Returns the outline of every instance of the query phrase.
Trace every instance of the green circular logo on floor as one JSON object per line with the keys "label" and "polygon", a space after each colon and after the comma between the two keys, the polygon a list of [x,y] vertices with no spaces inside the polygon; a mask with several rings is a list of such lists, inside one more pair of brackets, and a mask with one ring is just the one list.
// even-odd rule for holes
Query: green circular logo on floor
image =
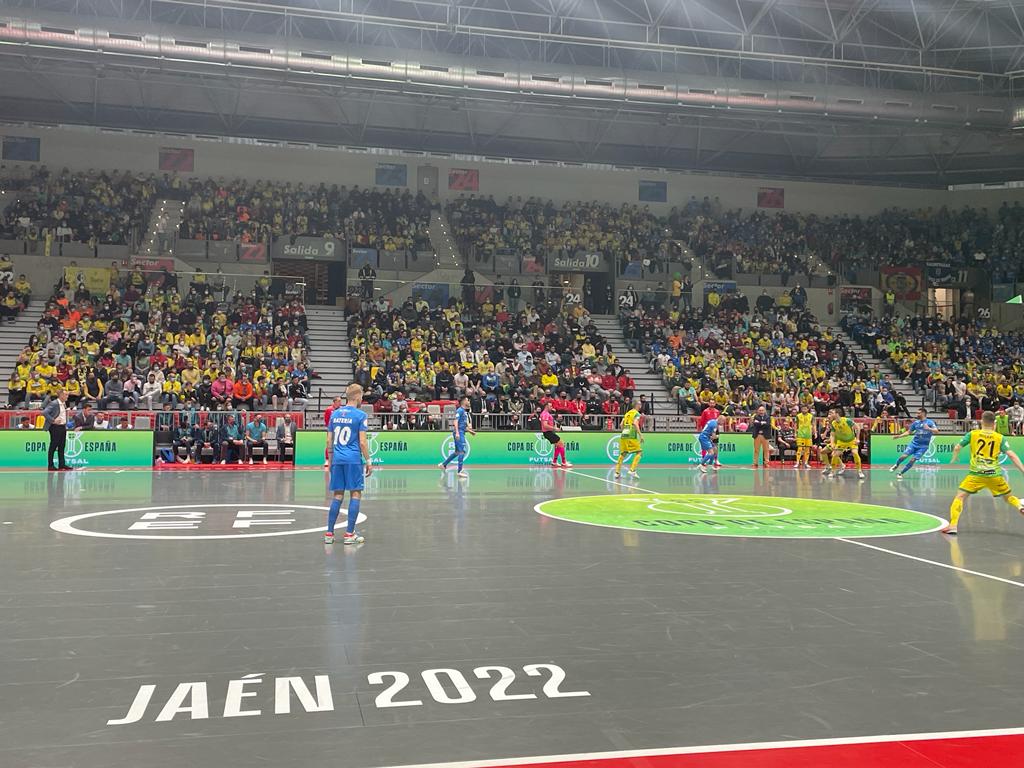
{"label": "green circular logo on floor", "polygon": [[538,513],[555,519],[597,526],[665,533],[714,536],[774,538],[862,538],[909,535],[933,532],[943,527],[947,521],[929,514],[901,508],[848,502],[798,498],[696,494],[626,494],[554,499],[540,503],[535,508]]}

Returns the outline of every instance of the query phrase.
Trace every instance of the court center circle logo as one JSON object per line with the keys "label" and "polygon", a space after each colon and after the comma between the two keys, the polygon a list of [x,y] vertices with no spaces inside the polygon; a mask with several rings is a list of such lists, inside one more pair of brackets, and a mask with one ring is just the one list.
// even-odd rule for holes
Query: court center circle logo
{"label": "court center circle logo", "polygon": [[668,494],[630,494],[552,499],[536,504],[535,511],[545,516],[563,521],[603,527],[662,533],[734,537],[765,538],[862,538],[911,535],[938,531],[947,522],[936,516],[914,510],[860,503],[796,498],[706,494]]}

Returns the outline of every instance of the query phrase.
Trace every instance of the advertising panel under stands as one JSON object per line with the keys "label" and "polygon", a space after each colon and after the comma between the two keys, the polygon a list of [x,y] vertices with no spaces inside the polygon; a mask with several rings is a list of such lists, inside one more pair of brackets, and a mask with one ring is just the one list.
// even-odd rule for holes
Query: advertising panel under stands
{"label": "advertising panel under stands", "polygon": [[[68,465],[78,468],[95,467],[148,468],[153,466],[154,433],[150,431],[106,430],[68,431],[65,453]],[[49,433],[39,430],[2,430],[0,434],[0,469],[46,469],[49,443]]]}
{"label": "advertising panel under stands", "polygon": [[[434,466],[451,452],[451,435],[445,432],[388,431],[369,433],[369,446],[373,462],[382,466]],[[551,464],[553,447],[540,433],[525,432],[483,432],[469,438],[469,452],[466,460],[469,464],[523,466]],[[679,433],[646,433],[644,445],[644,461],[648,463],[685,465],[696,465],[700,458],[700,448],[695,434]],[[562,437],[571,461],[580,464],[609,464],[618,458],[619,434],[612,432],[565,432]],[[719,443],[719,459],[724,466],[749,466],[753,460],[753,437],[743,434],[722,434]],[[297,434],[296,465],[323,465],[326,432],[318,430],[304,430]]]}

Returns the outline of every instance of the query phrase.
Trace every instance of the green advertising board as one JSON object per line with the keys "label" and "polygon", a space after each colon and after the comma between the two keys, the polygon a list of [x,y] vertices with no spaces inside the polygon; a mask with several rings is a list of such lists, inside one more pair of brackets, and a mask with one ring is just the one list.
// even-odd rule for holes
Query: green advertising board
{"label": "green advertising board", "polygon": [[[370,452],[375,464],[386,466],[407,466],[434,465],[450,454],[452,445],[451,434],[444,432],[389,431],[369,433]],[[479,464],[498,464],[518,466],[543,465],[551,462],[553,447],[539,433],[525,432],[483,432],[469,438],[468,462]],[[695,434],[679,433],[646,433],[644,444],[644,461],[653,464],[698,464],[700,457],[700,448]],[[582,464],[606,464],[618,458],[619,434],[606,432],[566,432],[561,434],[570,462]],[[750,435],[723,434],[718,445],[721,464],[728,466],[750,465],[753,460],[753,441]],[[317,430],[305,430],[298,433],[296,443],[296,462],[297,466],[322,465],[327,432]]]}
{"label": "green advertising board", "polygon": [[[139,431],[98,430],[94,431],[68,432],[65,453],[67,463],[73,467],[151,468],[153,464],[154,433],[150,431]],[[49,434],[43,431],[31,430],[2,430],[0,434],[0,469],[46,469],[49,444]]]}
{"label": "green advertising board", "polygon": [[[872,465],[892,465],[903,452],[907,449],[911,442],[909,437],[897,439],[890,435],[872,435],[870,443],[870,453]],[[954,447],[961,441],[962,436],[954,435],[936,435],[932,439],[928,449],[924,456],[918,460],[917,465],[949,465]],[[969,451],[965,448],[961,453],[957,466],[966,466],[969,462]],[[1011,438],[1007,444],[1013,450],[1014,442]],[[1000,460],[1006,462],[1005,456]]]}

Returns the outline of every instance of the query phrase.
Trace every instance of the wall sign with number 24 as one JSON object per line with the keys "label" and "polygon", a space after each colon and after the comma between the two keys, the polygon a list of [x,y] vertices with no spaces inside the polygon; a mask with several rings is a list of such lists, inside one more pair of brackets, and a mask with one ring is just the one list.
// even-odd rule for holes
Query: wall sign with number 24
{"label": "wall sign with number 24", "polygon": [[[442,704],[463,704],[477,701],[477,694],[464,674],[455,668],[425,669],[421,674],[422,680],[435,702]],[[490,699],[497,702],[506,701],[534,700],[540,697],[536,693],[511,690],[516,682],[517,672],[510,667],[491,665],[476,667],[471,673],[477,679],[495,681],[489,690]],[[399,671],[385,671],[368,674],[369,685],[387,685],[375,698],[375,707],[380,708],[421,706],[425,703],[420,699],[398,698],[400,693],[410,684],[410,675]],[[565,698],[591,696],[589,691],[575,691],[561,690],[566,677],[565,669],[553,664],[528,664],[521,669],[527,676],[546,678],[541,689],[540,698]]]}

